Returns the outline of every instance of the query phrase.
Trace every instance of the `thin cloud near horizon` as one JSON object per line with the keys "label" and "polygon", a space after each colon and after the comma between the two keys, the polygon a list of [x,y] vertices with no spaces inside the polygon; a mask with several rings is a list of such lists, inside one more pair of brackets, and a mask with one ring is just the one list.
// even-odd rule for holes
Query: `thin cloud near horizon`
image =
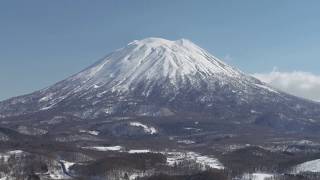
{"label": "thin cloud near horizon", "polygon": [[283,72],[279,71],[276,67],[271,72],[267,73],[257,73],[251,74],[255,77],[268,84],[273,87],[293,95],[301,97],[315,101],[320,102],[320,75],[318,75],[308,72],[301,71]]}

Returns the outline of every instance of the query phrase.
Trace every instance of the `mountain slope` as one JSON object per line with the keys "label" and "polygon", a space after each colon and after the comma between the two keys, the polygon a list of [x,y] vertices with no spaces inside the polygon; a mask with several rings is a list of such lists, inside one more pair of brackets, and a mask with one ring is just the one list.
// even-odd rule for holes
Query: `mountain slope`
{"label": "mountain slope", "polygon": [[126,47],[116,50],[90,67],[54,85],[31,94],[10,99],[0,103],[0,117],[8,117],[47,111],[57,114],[69,114],[84,119],[92,119],[111,116],[182,116],[186,113],[210,116],[214,115],[216,119],[235,121],[235,117],[245,123],[253,123],[275,127],[284,127],[288,124],[294,124],[293,128],[299,128],[306,125],[312,127],[314,123],[318,123],[318,118],[320,114],[320,108],[319,104],[292,96],[272,88],[256,79],[226,64],[188,40],[171,41],[158,38],[149,38],[129,43]]}

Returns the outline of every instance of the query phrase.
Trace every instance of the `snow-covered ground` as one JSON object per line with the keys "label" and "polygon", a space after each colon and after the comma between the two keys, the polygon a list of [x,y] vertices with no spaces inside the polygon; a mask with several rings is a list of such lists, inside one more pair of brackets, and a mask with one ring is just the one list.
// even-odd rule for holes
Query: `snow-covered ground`
{"label": "snow-covered ground", "polygon": [[[72,178],[68,175],[67,174],[70,170],[70,169],[75,163],[70,162],[62,160],[53,164],[56,164],[49,168],[48,172],[44,174],[38,174],[48,178],[58,180],[64,179],[68,179]],[[25,152],[21,150],[14,150],[3,153],[0,153],[0,158],[3,159],[4,163],[8,161],[10,157],[14,156],[17,157],[25,155],[28,152]],[[0,178],[0,180],[11,180],[13,179],[9,176],[11,175],[4,175],[4,176]]]}
{"label": "snow-covered ground", "polygon": [[5,177],[1,177],[0,180],[12,180],[13,178],[9,176],[3,176]]}
{"label": "snow-covered ground", "polygon": [[[47,173],[42,174],[38,174],[38,175],[43,176],[47,178],[58,180],[64,179],[68,179],[72,178],[67,174],[70,172],[70,169],[75,163],[62,160],[60,161],[55,161],[51,167],[49,167],[49,169]],[[21,157],[29,153],[26,152],[21,150],[11,150],[13,151],[9,151],[2,153],[0,153],[0,160],[1,158],[4,162],[8,162],[9,158],[14,156],[15,157]],[[14,179],[10,177],[10,174],[0,174],[1,176],[0,180],[11,180]]]}
{"label": "snow-covered ground", "polygon": [[0,159],[3,159],[4,162],[7,162],[11,156],[19,156],[23,154],[24,152],[21,150],[11,150],[13,151],[9,151],[4,153],[0,153]]}
{"label": "snow-covered ground", "polygon": [[49,177],[54,180],[70,179],[71,177],[66,174],[65,173],[62,168],[61,166],[61,168],[53,170],[50,170],[49,173]]}
{"label": "snow-covered ground", "polygon": [[242,176],[241,180],[269,180],[269,179],[271,180],[274,176],[273,174],[263,173],[254,173],[250,174],[246,174]]}
{"label": "snow-covered ground", "polygon": [[8,151],[7,154],[12,155],[18,155],[23,153],[23,151],[21,150],[11,150],[13,151]]}
{"label": "snow-covered ground", "polygon": [[190,144],[194,144],[195,142],[196,141],[188,140],[178,140],[177,142],[181,144],[185,144],[189,145]]}
{"label": "snow-covered ground", "polygon": [[176,164],[178,164],[184,161],[193,161],[202,166],[203,166],[203,169],[207,169],[205,168],[208,167],[216,169],[224,169],[223,165],[219,162],[216,158],[203,155],[200,154],[195,152],[162,152],[167,158],[167,164],[171,166],[173,166]]}
{"label": "snow-covered ground", "polygon": [[154,127],[145,125],[139,122],[130,122],[130,126],[140,127],[144,129],[144,132],[152,135],[155,134],[159,133],[158,132]]}
{"label": "snow-covered ground", "polygon": [[92,147],[84,147],[84,149],[87,149],[99,151],[122,151],[123,149],[123,147],[121,146],[94,146]]}
{"label": "snow-covered ground", "polygon": [[19,126],[17,129],[18,132],[22,134],[29,135],[43,135],[48,133],[48,131],[47,130],[31,127],[23,126]]}
{"label": "snow-covered ground", "polygon": [[[127,169],[129,170],[117,169],[119,170],[115,170],[106,172],[107,179],[110,180],[135,180],[139,177],[146,177],[155,174],[155,171],[153,170],[141,170]],[[129,178],[124,178],[127,177]]]}
{"label": "snow-covered ground", "polygon": [[75,163],[63,160],[59,160],[61,161],[56,161],[51,167],[50,165],[48,172],[44,174],[37,174],[41,177],[49,178],[55,180],[59,180],[72,179],[72,177],[70,175],[70,169]]}
{"label": "snow-covered ground", "polygon": [[147,153],[152,152],[150,150],[146,149],[141,149],[137,150],[139,149],[135,149],[133,150],[129,150],[128,153],[132,154],[143,153]]}
{"label": "snow-covered ground", "polygon": [[97,136],[101,133],[99,131],[91,130],[93,131],[87,130],[81,130],[78,132],[83,133],[88,133],[88,134]]}
{"label": "snow-covered ground", "polygon": [[279,95],[279,92],[272,88],[265,85],[257,84],[255,84],[256,86],[267,90],[274,93],[278,93]]}
{"label": "snow-covered ground", "polygon": [[49,172],[49,176],[51,179],[58,180],[65,179],[69,179],[70,177],[62,173],[64,172],[60,171],[51,171],[53,172]]}
{"label": "snow-covered ground", "polygon": [[76,164],[74,162],[70,162],[62,160],[60,162],[63,164],[67,172],[70,172],[70,168],[74,165]]}
{"label": "snow-covered ground", "polygon": [[173,166],[180,163],[184,161],[192,161],[202,166],[203,169],[206,169],[208,167],[216,169],[224,169],[224,167],[219,161],[219,160],[211,156],[202,155],[198,153],[187,151],[189,152],[172,151],[174,152],[166,151],[154,151],[147,149],[133,149],[125,151],[125,148],[121,146],[107,146],[109,147],[101,146],[95,146],[91,147],[85,147],[83,148],[92,150],[101,151],[113,151],[126,152],[131,154],[148,153],[160,153],[166,156],[167,158],[167,163],[169,166]]}
{"label": "snow-covered ground", "polygon": [[139,177],[143,177],[147,175],[143,172],[136,172],[130,175],[129,176],[129,180],[135,180]]}
{"label": "snow-covered ground", "polygon": [[[9,140],[10,138],[6,135],[0,132],[0,142],[4,142]],[[0,116],[0,118],[1,118],[1,117]]]}
{"label": "snow-covered ground", "polygon": [[295,167],[293,171],[296,173],[303,172],[320,172],[320,159],[315,159],[317,160],[308,161],[304,163],[300,164]]}
{"label": "snow-covered ground", "polygon": [[188,130],[201,131],[201,129],[192,127],[186,127],[183,129]]}

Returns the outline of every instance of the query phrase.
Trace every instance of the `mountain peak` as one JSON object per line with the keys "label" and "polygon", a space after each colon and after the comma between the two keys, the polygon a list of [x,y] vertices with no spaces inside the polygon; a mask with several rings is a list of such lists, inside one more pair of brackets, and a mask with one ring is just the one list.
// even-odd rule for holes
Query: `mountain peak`
{"label": "mountain peak", "polygon": [[197,46],[189,40],[187,39],[180,39],[175,41],[169,40],[162,38],[154,37],[151,37],[140,40],[136,40],[128,44],[131,45],[135,45],[146,46],[155,48],[160,47],[164,47],[181,46]]}
{"label": "mountain peak", "polygon": [[142,40],[134,41],[127,46],[110,54],[104,59],[82,72],[71,78],[72,81],[78,80],[85,87],[92,86],[97,84],[102,85],[117,91],[127,91],[130,89],[136,89],[139,85],[144,84],[149,87],[147,91],[156,85],[165,86],[170,86],[178,89],[190,82],[194,82],[190,86],[197,86],[206,79],[213,78],[219,79],[221,76],[238,77],[242,75],[241,72],[229,66],[188,40],[182,39],[176,41],[172,41],[160,38],[147,38]]}

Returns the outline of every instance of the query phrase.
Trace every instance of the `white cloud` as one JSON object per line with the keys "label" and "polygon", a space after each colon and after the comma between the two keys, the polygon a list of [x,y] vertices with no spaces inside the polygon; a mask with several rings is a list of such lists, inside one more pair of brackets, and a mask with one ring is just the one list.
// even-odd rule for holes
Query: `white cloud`
{"label": "white cloud", "polygon": [[278,68],[275,68],[272,72],[268,73],[256,73],[252,75],[254,76],[262,81],[267,83],[276,88],[294,95],[302,97],[316,101],[320,101],[320,76],[313,74],[309,72],[294,71],[292,72],[281,72],[276,69]]}

